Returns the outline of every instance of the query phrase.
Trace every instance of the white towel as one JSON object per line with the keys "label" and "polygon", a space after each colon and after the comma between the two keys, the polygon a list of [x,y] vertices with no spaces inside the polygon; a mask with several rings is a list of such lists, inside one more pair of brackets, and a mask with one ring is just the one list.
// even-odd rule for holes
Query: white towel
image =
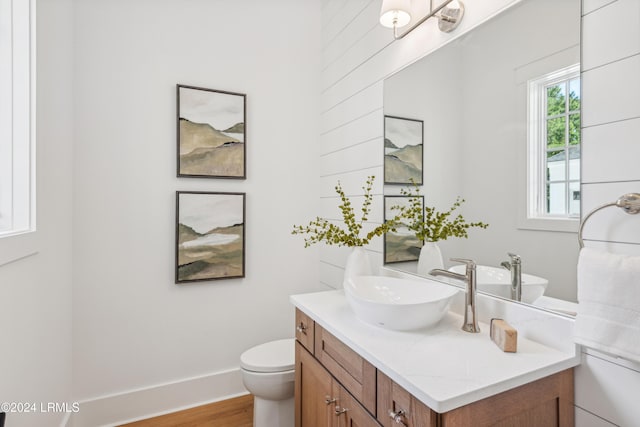
{"label": "white towel", "polygon": [[574,341],[579,344],[640,363],[640,256],[619,255],[585,247],[580,252],[578,264],[578,311],[575,324]]}

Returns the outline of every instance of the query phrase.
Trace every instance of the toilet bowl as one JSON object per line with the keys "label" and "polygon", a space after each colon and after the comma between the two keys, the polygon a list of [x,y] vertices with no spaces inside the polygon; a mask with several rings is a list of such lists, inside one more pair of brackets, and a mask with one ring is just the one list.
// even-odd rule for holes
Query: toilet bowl
{"label": "toilet bowl", "polygon": [[240,358],[241,370],[243,382],[248,391],[254,395],[254,427],[293,427],[294,423],[295,339],[283,339],[258,345],[244,352]]}

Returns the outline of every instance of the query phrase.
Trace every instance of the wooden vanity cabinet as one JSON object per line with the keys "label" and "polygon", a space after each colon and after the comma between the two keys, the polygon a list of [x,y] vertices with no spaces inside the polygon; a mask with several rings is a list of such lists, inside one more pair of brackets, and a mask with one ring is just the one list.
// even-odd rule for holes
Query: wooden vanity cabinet
{"label": "wooden vanity cabinet", "polygon": [[444,413],[438,414],[373,366],[353,350],[325,330],[296,308],[296,336],[295,427],[388,427],[402,425],[412,427],[573,427],[575,422],[573,400],[574,388],[573,369],[566,370]]}

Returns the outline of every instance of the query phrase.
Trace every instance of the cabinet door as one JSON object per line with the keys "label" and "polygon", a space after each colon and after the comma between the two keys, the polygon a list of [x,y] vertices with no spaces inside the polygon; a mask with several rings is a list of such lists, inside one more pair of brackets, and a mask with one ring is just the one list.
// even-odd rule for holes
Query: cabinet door
{"label": "cabinet door", "polygon": [[352,395],[341,386],[338,385],[339,393],[338,404],[334,412],[338,422],[335,426],[339,427],[380,427],[380,424],[376,420]]}
{"label": "cabinet door", "polygon": [[378,389],[377,404],[377,411],[378,421],[385,427],[389,427],[401,425],[409,427],[435,427],[437,424],[437,418],[438,414],[425,405],[378,370],[377,391]]}
{"label": "cabinet door", "polygon": [[574,389],[573,382],[573,370],[569,369],[502,393],[487,398],[451,411],[442,415],[442,427],[465,427],[471,425],[478,427],[573,427],[575,422],[573,400]]}
{"label": "cabinet door", "polygon": [[296,364],[295,395],[295,427],[334,427],[336,422],[335,408],[338,397],[334,392],[334,386],[332,377],[299,342],[296,342],[296,350],[295,354]]}

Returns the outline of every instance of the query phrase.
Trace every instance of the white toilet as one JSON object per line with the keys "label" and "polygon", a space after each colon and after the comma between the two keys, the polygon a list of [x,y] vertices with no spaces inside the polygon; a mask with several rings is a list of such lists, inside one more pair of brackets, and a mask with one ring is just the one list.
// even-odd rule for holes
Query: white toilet
{"label": "white toilet", "polygon": [[241,370],[243,382],[248,391],[254,395],[254,427],[294,427],[295,342],[294,338],[268,342],[254,347],[244,352],[240,357]]}

